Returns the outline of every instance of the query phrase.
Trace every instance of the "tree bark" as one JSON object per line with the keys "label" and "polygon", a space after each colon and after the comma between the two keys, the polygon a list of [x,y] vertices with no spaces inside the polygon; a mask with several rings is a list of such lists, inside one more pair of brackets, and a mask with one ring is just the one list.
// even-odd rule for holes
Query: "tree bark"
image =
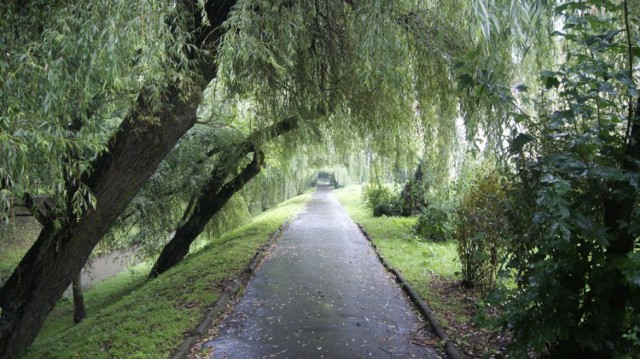
{"label": "tree bark", "polygon": [[177,229],[173,237],[163,249],[159,257],[155,263],[149,275],[149,278],[154,278],[158,276],[181,261],[188,253],[191,244],[204,229],[206,225],[213,216],[220,211],[232,196],[244,187],[243,186],[260,172],[263,163],[264,155],[260,150],[256,150],[252,162],[246,167],[231,181],[221,187],[217,185],[218,181],[213,180],[208,182],[203,191],[193,212],[187,221]]}
{"label": "tree bark", "polygon": [[195,206],[186,221],[181,221],[173,237],[163,249],[159,257],[150,271],[149,278],[155,278],[182,260],[188,253],[191,244],[204,229],[206,225],[215,214],[220,211],[232,196],[243,188],[243,186],[260,172],[263,159],[263,155],[261,151],[255,149],[257,142],[277,137],[298,127],[297,119],[292,117],[274,124],[252,134],[235,149],[235,154],[231,153],[229,161],[236,163],[250,152],[254,153],[253,161],[246,167],[232,180],[224,185],[224,181],[229,173],[225,171],[214,171],[202,190]]}
{"label": "tree bark", "polygon": [[[85,263],[95,246],[175,144],[195,124],[197,107],[205,85],[216,75],[216,67],[212,62],[201,59],[197,63],[198,75],[204,80],[184,91],[174,85],[168,85],[164,93],[167,103],[160,109],[153,111],[147,101],[147,96],[143,93],[139,95],[136,108],[122,123],[108,145],[108,150],[98,156],[92,165],[93,171],[82,179],[91,190],[97,200],[97,207],[88,211],[76,220],[76,214],[68,212],[66,217],[49,220],[34,244],[25,255],[11,276],[0,290],[0,358],[10,358],[18,354],[34,340],[48,314]],[[235,1],[209,1],[206,6],[211,26],[202,26],[201,13],[196,1],[184,0],[185,8],[192,12],[195,20],[193,26],[195,45],[200,48],[215,49],[223,33],[220,25],[228,16]],[[159,121],[149,121],[152,117]]]}
{"label": "tree bark", "polygon": [[74,323],[80,323],[87,317],[84,301],[82,283],[82,271],[79,271],[76,275],[73,281],[72,286],[73,301],[74,307],[73,315]]}

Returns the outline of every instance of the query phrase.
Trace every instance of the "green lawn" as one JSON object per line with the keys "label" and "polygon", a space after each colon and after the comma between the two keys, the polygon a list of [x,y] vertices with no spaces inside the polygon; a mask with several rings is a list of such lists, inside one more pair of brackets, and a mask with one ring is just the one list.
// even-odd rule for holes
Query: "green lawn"
{"label": "green lawn", "polygon": [[194,329],[204,317],[206,309],[212,307],[222,292],[224,279],[240,273],[251,260],[255,252],[283,222],[301,210],[311,193],[307,193],[285,202],[277,207],[254,218],[252,222],[210,243],[158,278],[148,282],[145,280],[150,264],[143,264],[94,286],[86,294],[85,300],[89,318],[75,326],[72,321],[72,302],[68,299],[61,300],[49,317],[41,332],[22,358],[166,358],[180,345],[185,335]]}
{"label": "green lawn", "polygon": [[461,303],[454,302],[447,300],[430,288],[437,283],[433,282],[442,279],[449,281],[460,279],[456,273],[460,271],[460,266],[454,242],[435,243],[421,240],[412,233],[417,220],[416,217],[373,217],[372,210],[362,201],[361,186],[355,185],[335,190],[334,194],[355,222],[363,226],[389,264],[404,274],[406,278],[427,303],[435,312],[441,322],[446,326],[451,316],[440,315],[444,313],[456,313],[457,320],[465,321],[469,320],[464,313],[456,310]]}

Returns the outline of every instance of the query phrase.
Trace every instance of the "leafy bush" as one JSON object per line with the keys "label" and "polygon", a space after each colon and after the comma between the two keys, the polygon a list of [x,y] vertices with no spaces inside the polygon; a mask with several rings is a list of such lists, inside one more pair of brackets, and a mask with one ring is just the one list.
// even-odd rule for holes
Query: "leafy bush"
{"label": "leafy bush", "polygon": [[374,183],[368,183],[363,188],[363,200],[370,208],[374,208],[379,205],[385,203],[391,203],[395,197],[391,190],[383,185],[378,184]]}
{"label": "leafy bush", "polygon": [[391,201],[393,202],[389,202],[381,203],[374,207],[373,212],[374,217],[387,216],[397,216],[401,214],[400,208],[399,207],[395,201]]}
{"label": "leafy bush", "polygon": [[426,188],[423,180],[422,163],[420,163],[415,172],[413,178],[409,179],[404,186],[398,198],[398,204],[399,210],[403,216],[410,216],[419,214],[422,208],[424,208],[426,204],[425,200]]}
{"label": "leafy bush", "polygon": [[[640,303],[640,262],[637,257],[640,234],[640,220],[638,216],[640,141],[640,99],[636,85],[624,64],[632,63],[633,32],[618,30],[624,26],[622,19],[633,16],[622,6],[608,2],[569,2],[555,8],[565,27],[555,33],[566,52],[561,54],[566,60],[539,74],[545,96],[532,99],[537,112],[525,126],[530,133],[513,138],[511,151],[517,155],[520,177],[518,202],[532,207],[514,239],[518,251],[511,257],[509,269],[514,273],[517,287],[509,292],[505,302],[505,323],[511,327],[515,338],[510,355],[514,357],[527,357],[533,352],[556,358],[593,358],[638,357],[638,335]],[[597,11],[583,11],[587,3],[599,7]],[[522,146],[531,141],[529,151]]]}
{"label": "leafy bush", "polygon": [[505,191],[498,176],[494,172],[474,182],[464,195],[456,214],[455,238],[457,243],[458,254],[461,262],[461,272],[465,285],[478,288],[485,294],[494,286],[498,271],[503,265],[507,252],[509,226],[505,210],[507,206],[507,199]]}
{"label": "leafy bush", "polygon": [[452,219],[449,209],[437,204],[433,204],[425,208],[420,214],[415,229],[415,233],[419,236],[426,239],[434,241],[444,241],[451,238],[453,230]]}
{"label": "leafy bush", "polygon": [[399,216],[401,213],[397,197],[390,189],[383,185],[377,184],[368,184],[363,187],[363,199],[368,206],[373,209],[373,213],[375,217],[384,216]]}

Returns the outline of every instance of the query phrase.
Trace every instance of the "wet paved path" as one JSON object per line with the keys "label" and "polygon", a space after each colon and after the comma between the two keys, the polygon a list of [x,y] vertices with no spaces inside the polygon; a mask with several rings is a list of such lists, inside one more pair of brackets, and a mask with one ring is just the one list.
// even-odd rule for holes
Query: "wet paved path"
{"label": "wet paved path", "polygon": [[217,338],[204,344],[213,349],[212,358],[437,358],[433,348],[412,343],[425,332],[425,324],[414,312],[404,294],[395,284],[377,259],[371,247],[327,187],[320,187],[304,212],[297,216],[275,245],[248,285],[245,294],[222,324]]}

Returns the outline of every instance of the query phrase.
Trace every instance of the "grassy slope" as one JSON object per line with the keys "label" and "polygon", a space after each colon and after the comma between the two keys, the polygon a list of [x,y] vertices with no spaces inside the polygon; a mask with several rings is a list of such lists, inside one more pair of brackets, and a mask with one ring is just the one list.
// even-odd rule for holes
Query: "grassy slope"
{"label": "grassy slope", "polygon": [[3,222],[0,222],[0,286],[10,276],[21,259],[37,237],[41,229],[41,225],[33,217],[15,217],[12,225],[7,225]]}
{"label": "grassy slope", "polygon": [[[437,243],[419,241],[412,232],[416,222],[416,217],[373,217],[371,209],[362,202],[361,186],[350,186],[334,191],[334,194],[354,220],[365,228],[383,256],[392,266],[404,274],[406,278],[433,310],[443,325],[447,326],[452,318],[457,321],[469,321],[463,311],[456,310],[463,304],[455,301],[447,300],[432,289],[435,281],[441,278],[450,281],[458,279],[457,273],[460,269],[459,263],[454,242]],[[456,312],[456,316],[445,316],[440,314]]]}
{"label": "grassy slope", "polygon": [[166,358],[180,345],[185,334],[194,329],[202,319],[207,308],[213,306],[223,289],[224,279],[237,274],[244,269],[256,251],[284,221],[302,209],[310,194],[308,193],[285,202],[274,209],[256,217],[252,222],[207,245],[196,253],[189,256],[179,265],[152,281],[145,282],[148,265],[141,265],[97,285],[88,291],[85,297],[89,318],[77,326],[72,323],[72,306],[70,300],[62,300],[51,314],[39,336],[23,357],[28,358],[78,357],[91,358]]}

